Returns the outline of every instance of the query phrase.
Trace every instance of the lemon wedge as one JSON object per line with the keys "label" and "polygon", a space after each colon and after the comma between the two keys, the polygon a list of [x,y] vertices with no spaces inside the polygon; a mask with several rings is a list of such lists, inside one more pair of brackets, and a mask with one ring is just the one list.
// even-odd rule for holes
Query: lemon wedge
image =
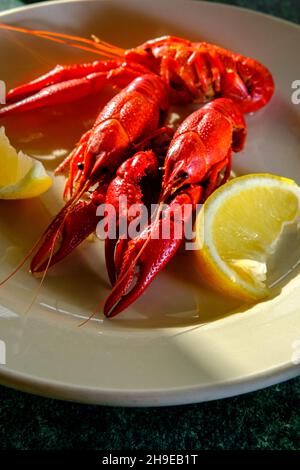
{"label": "lemon wedge", "polygon": [[270,292],[267,282],[268,263],[276,251],[287,228],[294,227],[297,234],[300,230],[300,188],[293,180],[269,174],[253,174],[236,178],[218,189],[206,201],[198,215],[196,223],[196,231],[197,255],[201,276],[205,280],[214,288],[229,296],[249,302],[261,299],[268,296]]}
{"label": "lemon wedge", "polygon": [[4,127],[0,127],[0,163],[1,167],[0,174],[0,199],[25,199],[39,196],[50,188],[52,184],[52,180],[46,171],[42,163],[28,156],[22,152],[17,153],[13,146],[10,143],[7,137],[6,138]]}

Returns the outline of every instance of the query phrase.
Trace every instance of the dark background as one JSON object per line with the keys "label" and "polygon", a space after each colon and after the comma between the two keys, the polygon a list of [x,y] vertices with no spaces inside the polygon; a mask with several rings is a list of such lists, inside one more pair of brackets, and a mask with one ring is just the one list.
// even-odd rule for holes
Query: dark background
{"label": "dark background", "polygon": [[[73,404],[34,396],[0,387],[0,449],[83,449],[87,448],[106,450],[140,449],[147,450],[190,450],[213,449],[261,449],[300,450],[300,378],[279,385],[260,391],[239,397],[202,404],[160,408],[138,409],[113,408]],[[219,3],[228,3],[254,9],[300,23],[300,0],[241,0],[223,1]],[[34,2],[27,0],[0,0],[0,10]],[[299,56],[294,59],[299,61]]]}

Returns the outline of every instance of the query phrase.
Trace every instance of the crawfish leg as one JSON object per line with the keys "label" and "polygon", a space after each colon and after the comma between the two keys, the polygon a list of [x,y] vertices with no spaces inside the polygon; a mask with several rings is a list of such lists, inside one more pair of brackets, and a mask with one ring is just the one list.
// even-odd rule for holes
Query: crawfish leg
{"label": "crawfish leg", "polygon": [[83,149],[84,144],[86,143],[90,135],[90,131],[87,131],[81,138],[75,148],[63,161],[55,170],[55,174],[56,176],[64,174],[70,170],[70,165],[76,154],[78,152]]}
{"label": "crawfish leg", "polygon": [[84,158],[85,152],[87,148],[88,142],[91,135],[91,130],[90,130],[84,134],[78,143],[75,148],[70,154],[59,166],[55,171],[55,175],[63,174],[68,169],[68,175],[64,191],[64,198],[66,201],[72,198],[76,190],[76,184],[79,179],[83,169],[84,169]]}

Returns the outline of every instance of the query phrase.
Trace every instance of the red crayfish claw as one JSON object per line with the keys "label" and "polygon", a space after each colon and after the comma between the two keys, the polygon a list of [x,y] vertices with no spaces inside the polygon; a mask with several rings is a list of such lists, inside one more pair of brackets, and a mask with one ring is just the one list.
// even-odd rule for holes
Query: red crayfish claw
{"label": "red crayfish claw", "polygon": [[101,185],[101,187],[94,191],[88,198],[76,201],[73,200],[66,204],[65,206],[55,218],[40,239],[40,247],[34,256],[31,262],[30,267],[32,273],[37,273],[46,271],[52,266],[60,261],[69,254],[91,234],[95,231],[99,219],[96,214],[97,208],[99,204],[104,203],[107,187],[107,185]]}

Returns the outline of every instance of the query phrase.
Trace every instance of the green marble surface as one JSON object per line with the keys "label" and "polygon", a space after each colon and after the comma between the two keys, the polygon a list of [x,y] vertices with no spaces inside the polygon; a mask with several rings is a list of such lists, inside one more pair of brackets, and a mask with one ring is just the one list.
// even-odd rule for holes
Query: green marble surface
{"label": "green marble surface", "polygon": [[[288,449],[300,450],[300,378],[260,391],[239,397],[204,404],[148,409],[135,409],[113,408],[66,403],[55,400],[43,398],[0,387],[0,449],[84,449],[88,448],[106,450],[140,449],[149,450],[251,449]],[[296,0],[220,1],[258,10],[300,23],[300,1]],[[0,0],[0,10],[6,9],[35,2],[15,0]]]}

